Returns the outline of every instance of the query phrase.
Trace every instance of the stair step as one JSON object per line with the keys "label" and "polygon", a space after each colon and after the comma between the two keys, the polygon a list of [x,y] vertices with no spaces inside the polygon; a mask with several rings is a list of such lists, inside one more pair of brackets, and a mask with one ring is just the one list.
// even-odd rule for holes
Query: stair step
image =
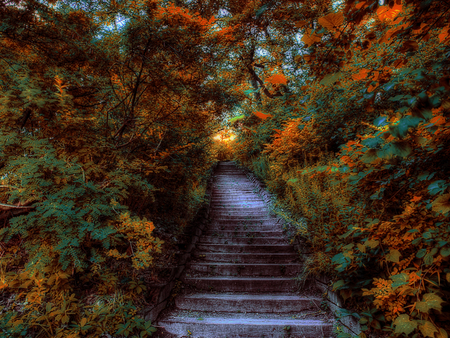
{"label": "stair step", "polygon": [[268,264],[264,263],[260,264],[245,264],[223,263],[210,262],[210,263],[191,263],[189,265],[189,271],[200,273],[211,274],[223,276],[233,276],[237,275],[242,276],[292,276],[301,273],[302,265],[298,264]]}
{"label": "stair step", "polygon": [[210,230],[206,230],[204,234],[209,237],[226,238],[230,239],[235,238],[253,238],[253,235],[256,239],[258,237],[275,237],[284,238],[284,234],[280,231],[270,230],[272,231],[250,231],[252,230],[244,231],[236,231],[216,230],[212,229]]}
{"label": "stair step", "polygon": [[275,218],[264,218],[260,219],[252,218],[237,218],[219,219],[215,218],[211,220],[211,224],[220,224],[224,225],[229,224],[243,224],[241,225],[249,224],[247,225],[254,224],[252,225],[260,224],[264,225],[265,224],[269,225],[270,224],[281,224],[281,222]]}
{"label": "stair step", "polygon": [[211,202],[236,202],[234,201],[247,202],[256,201],[265,202],[262,198],[255,194],[254,194],[247,196],[235,195],[223,196],[215,195],[211,195]]}
{"label": "stair step", "polygon": [[204,262],[215,262],[238,263],[244,263],[248,264],[253,263],[255,264],[260,263],[275,263],[280,264],[291,263],[295,262],[299,260],[298,254],[294,253],[214,253],[201,251],[197,251],[194,255],[196,259],[198,259]]}
{"label": "stair step", "polygon": [[[208,313],[196,313],[194,317],[188,313],[184,314],[180,313],[166,318],[159,322],[159,325],[164,327],[165,331],[178,337],[182,337],[191,336],[197,338],[240,338],[244,337],[253,338],[279,338],[283,337],[296,338],[319,338],[332,336],[333,325],[323,320],[311,319],[293,319],[287,315],[283,316],[286,318],[270,314],[276,318],[268,318],[268,314],[255,315],[245,314],[229,315],[226,317],[213,317]],[[285,329],[289,326],[289,330]]]}
{"label": "stair step", "polygon": [[267,208],[266,204],[262,201],[258,202],[252,201],[253,202],[248,202],[236,201],[228,202],[220,201],[222,202],[218,202],[210,203],[210,205],[211,209],[220,208],[229,208],[237,210],[250,208],[254,208],[267,209]]}
{"label": "stair step", "polygon": [[197,244],[260,244],[258,245],[265,244],[287,244],[288,242],[286,238],[280,237],[256,237],[250,238],[246,237],[242,238],[228,238],[213,236],[202,236]]}
{"label": "stair step", "polygon": [[209,225],[208,230],[215,231],[215,230],[230,231],[272,231],[276,230],[278,231],[282,231],[282,229],[281,225],[273,224],[262,225],[258,224],[249,225],[239,224],[231,224],[219,225],[213,224],[215,225]]}
{"label": "stair step", "polygon": [[256,211],[248,210],[234,211],[230,209],[226,210],[222,210],[212,209],[210,212],[210,217],[214,218],[215,219],[232,219],[249,217],[252,218],[261,218],[261,215],[265,215],[264,216],[268,215],[268,211]]}
{"label": "stair step", "polygon": [[259,277],[228,276],[206,277],[185,277],[187,276],[181,278],[183,282],[198,289],[205,290],[222,292],[222,291],[245,292],[265,293],[266,292],[292,292],[297,289],[296,282],[292,277]]}
{"label": "stair step", "polygon": [[212,294],[197,293],[195,294],[177,297],[175,301],[177,308],[184,310],[197,311],[212,311],[244,313],[250,313],[254,312],[261,313],[283,313],[298,312],[308,310],[317,310],[321,303],[322,299],[318,297],[303,297],[296,295],[284,294]]}
{"label": "stair step", "polygon": [[262,214],[246,215],[241,215],[235,214],[237,215],[218,215],[214,216],[214,221],[224,221],[228,220],[241,221],[251,221],[249,220],[256,221],[264,221],[269,220],[276,221],[276,218],[272,217],[272,218],[268,215],[267,214],[261,215]]}
{"label": "stair step", "polygon": [[198,250],[205,251],[212,253],[260,253],[290,253],[295,252],[291,245],[282,244],[278,245],[274,244],[270,245],[244,244],[198,244],[197,247]]}

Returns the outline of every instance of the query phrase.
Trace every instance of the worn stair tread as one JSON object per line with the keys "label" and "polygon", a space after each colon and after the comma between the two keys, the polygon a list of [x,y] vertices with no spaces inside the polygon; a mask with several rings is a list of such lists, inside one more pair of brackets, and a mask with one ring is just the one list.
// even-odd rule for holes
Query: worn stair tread
{"label": "worn stair tread", "polygon": [[[251,244],[281,244],[288,243],[287,239],[283,237],[257,237],[247,238],[249,237],[243,238],[226,238],[222,237],[218,238],[217,236],[202,236],[199,240],[198,244],[209,244],[213,243],[222,244],[237,244],[248,243],[251,239]],[[227,241],[229,243],[223,243]]]}
{"label": "worn stair tread", "polygon": [[238,253],[279,253],[294,252],[293,248],[287,244],[268,244],[264,245],[244,244],[200,244],[196,246],[198,250],[213,252]]}
{"label": "worn stair tread", "polygon": [[216,312],[255,313],[295,313],[304,312],[309,310],[313,310],[317,311],[318,303],[320,306],[321,298],[317,297],[304,297],[296,295],[286,294],[269,295],[265,294],[216,294],[198,293],[196,294],[181,296],[176,298],[176,305],[178,309],[193,311],[210,311],[211,308]]}
{"label": "worn stair tread", "polygon": [[265,263],[237,263],[195,262],[191,262],[189,265],[189,272],[186,272],[186,275],[191,276],[207,275],[220,276],[293,276],[297,276],[301,271],[303,265],[298,263],[269,264]]}
{"label": "worn stair tread", "polygon": [[[220,316],[215,317],[208,313],[201,313],[189,314],[186,310],[163,319],[159,324],[172,334],[181,337],[189,335],[196,338],[209,337],[219,338],[258,337],[266,337],[315,338],[332,337],[333,324],[329,322],[326,318],[320,319],[295,319],[286,315],[282,316],[273,314],[242,314],[223,316],[223,312]],[[289,327],[288,332],[285,327]]]}

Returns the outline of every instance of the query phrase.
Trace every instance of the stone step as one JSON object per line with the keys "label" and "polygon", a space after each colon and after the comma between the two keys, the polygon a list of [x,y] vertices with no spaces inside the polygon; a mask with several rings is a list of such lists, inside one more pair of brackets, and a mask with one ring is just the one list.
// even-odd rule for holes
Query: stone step
{"label": "stone step", "polygon": [[219,201],[210,203],[211,208],[216,208],[218,207],[225,208],[267,208],[267,206],[263,201],[251,202],[234,201],[230,202]]}
{"label": "stone step", "polygon": [[234,204],[236,203],[225,205],[219,203],[215,203],[217,204],[210,205],[211,209],[211,211],[221,211],[225,212],[229,211],[236,212],[244,212],[248,211],[257,212],[264,213],[262,212],[267,212],[271,209],[269,207],[261,203],[260,205],[252,205]]}
{"label": "stone step", "polygon": [[198,261],[203,262],[215,262],[238,263],[252,264],[265,263],[275,263],[280,264],[293,263],[297,262],[299,258],[298,254],[294,253],[226,253],[215,253],[200,251],[195,251],[194,256]]}
{"label": "stone step", "polygon": [[243,276],[291,276],[299,274],[302,268],[302,264],[268,264],[264,263],[260,264],[244,264],[222,263],[217,263],[213,262],[209,263],[203,263],[200,262],[196,263],[190,263],[189,268],[189,272],[196,272],[224,276],[237,276],[235,275]]}
{"label": "stone step", "polygon": [[234,197],[237,196],[241,199],[260,198],[262,198],[254,192],[250,191],[245,191],[237,190],[235,191],[213,191],[212,193],[212,197],[224,199],[229,199]]}
{"label": "stone step", "polygon": [[234,202],[238,201],[241,203],[249,203],[253,201],[264,202],[262,198],[257,195],[243,196],[235,195],[223,196],[219,196],[211,195],[211,202]]}
{"label": "stone step", "polygon": [[263,214],[268,215],[268,211],[264,212],[258,211],[244,210],[246,211],[234,211],[230,210],[226,211],[216,210],[211,210],[210,213],[210,217],[214,219],[218,218],[221,219],[226,217],[239,218],[244,218],[248,217],[253,218],[260,218],[262,213]]}
{"label": "stone step", "polygon": [[248,218],[236,219],[218,219],[220,220],[215,219],[211,220],[210,224],[213,225],[249,225],[247,226],[256,225],[269,225],[267,226],[278,224],[276,223],[281,224],[281,221],[278,221],[274,216],[273,218],[257,219]]}
{"label": "stone step", "polygon": [[[202,236],[197,244],[288,244],[288,240],[282,237],[256,237],[250,238],[246,237],[242,238],[226,238],[214,236]],[[247,242],[251,239],[251,243]]]}
{"label": "stone step", "polygon": [[212,184],[212,188],[219,189],[230,189],[228,188],[237,189],[244,188],[254,190],[256,186],[247,180],[217,180]]}
{"label": "stone step", "polygon": [[208,229],[211,230],[236,231],[271,231],[276,230],[281,231],[282,228],[281,225],[272,223],[273,224],[260,225],[262,224],[243,224],[236,223],[234,224],[214,224],[210,225]]}
{"label": "stone step", "polygon": [[322,299],[318,297],[305,297],[289,294],[210,294],[199,293],[195,294],[178,297],[175,300],[177,308],[184,310],[209,312],[207,311],[245,313],[284,313],[299,312],[307,310],[317,310],[321,303]]}
{"label": "stone step", "polygon": [[238,292],[252,292],[256,293],[275,292],[293,292],[297,289],[296,282],[292,277],[257,277],[249,276],[245,277],[239,276],[220,276],[216,277],[182,277],[183,282],[196,288],[202,290],[214,291],[219,292],[225,291]]}
{"label": "stone step", "polygon": [[254,237],[255,238],[261,238],[274,237],[285,238],[283,232],[274,230],[270,231],[232,231],[216,230],[212,229],[214,230],[209,230],[205,231],[204,235],[210,237],[224,238],[228,239],[239,238],[245,238],[249,239]]}
{"label": "stone step", "polygon": [[333,326],[332,324],[319,319],[293,319],[288,315],[281,316],[273,314],[264,314],[260,315],[252,314],[230,314],[225,317],[218,316],[214,317],[209,313],[197,313],[193,316],[185,311],[180,311],[171,316],[159,321],[159,325],[164,327],[165,331],[177,337],[184,337],[191,336],[197,338],[240,338],[244,337],[249,338],[280,338],[284,337],[295,338],[327,338],[332,336]]}
{"label": "stone step", "polygon": [[213,253],[221,252],[228,253],[290,253],[295,251],[292,246],[284,244],[278,245],[270,245],[240,244],[198,244],[196,248],[202,251],[207,251]]}
{"label": "stone step", "polygon": [[226,219],[237,220],[243,220],[241,221],[250,220],[272,220],[276,219],[275,217],[271,217],[267,215],[256,214],[250,215],[241,215],[235,214],[237,215],[211,215],[212,218],[217,221],[224,220],[226,216]]}

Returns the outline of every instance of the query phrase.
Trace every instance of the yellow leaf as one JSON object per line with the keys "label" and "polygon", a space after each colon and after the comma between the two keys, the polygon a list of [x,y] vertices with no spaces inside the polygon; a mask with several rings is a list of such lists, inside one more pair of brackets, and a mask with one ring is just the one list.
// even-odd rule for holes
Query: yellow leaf
{"label": "yellow leaf", "polygon": [[366,246],[359,243],[358,242],[357,247],[361,252],[365,253],[366,251]]}
{"label": "yellow leaf", "polygon": [[81,328],[82,327],[85,326],[86,322],[87,324],[87,318],[82,318],[81,322],[80,323]]}
{"label": "yellow leaf", "polygon": [[344,20],[344,17],[341,11],[337,13],[333,13],[329,14],[324,17],[318,19],[319,24],[328,29],[334,31],[338,31]]}
{"label": "yellow leaf", "polygon": [[433,201],[432,204],[432,210],[439,213],[444,214],[450,211],[450,194],[446,194],[441,196],[440,196]]}
{"label": "yellow leaf", "polygon": [[374,248],[377,246],[378,246],[379,242],[378,240],[367,240],[364,245],[367,247]]}
{"label": "yellow leaf", "polygon": [[443,328],[439,328],[439,332],[437,334],[436,338],[448,338],[448,334],[447,333]]}
{"label": "yellow leaf", "polygon": [[394,249],[390,249],[390,253],[386,256],[386,259],[392,262],[396,262],[397,263],[399,262],[399,258],[401,255],[401,254],[398,250]]}
{"label": "yellow leaf", "polygon": [[424,324],[423,325],[419,325],[419,328],[424,337],[430,337],[434,338],[434,333],[438,331],[434,325],[430,322],[425,320]]}

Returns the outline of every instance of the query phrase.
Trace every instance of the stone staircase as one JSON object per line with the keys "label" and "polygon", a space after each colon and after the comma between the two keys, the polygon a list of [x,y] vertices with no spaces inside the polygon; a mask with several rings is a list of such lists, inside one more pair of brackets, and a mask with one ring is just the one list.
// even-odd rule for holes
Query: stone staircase
{"label": "stone staircase", "polygon": [[175,297],[175,306],[161,312],[157,325],[164,328],[155,336],[162,337],[298,337],[313,338],[332,337],[334,318],[320,308],[322,300],[320,293],[306,290],[299,290],[293,278],[301,271],[299,256],[287,242],[283,234],[281,225],[277,224],[275,218],[270,216],[267,208],[261,197],[253,191],[254,187],[246,175],[231,162],[220,162],[215,172],[211,198],[211,213],[212,223],[200,239],[196,247],[195,258],[191,261],[182,278],[184,285],[182,292]]}

